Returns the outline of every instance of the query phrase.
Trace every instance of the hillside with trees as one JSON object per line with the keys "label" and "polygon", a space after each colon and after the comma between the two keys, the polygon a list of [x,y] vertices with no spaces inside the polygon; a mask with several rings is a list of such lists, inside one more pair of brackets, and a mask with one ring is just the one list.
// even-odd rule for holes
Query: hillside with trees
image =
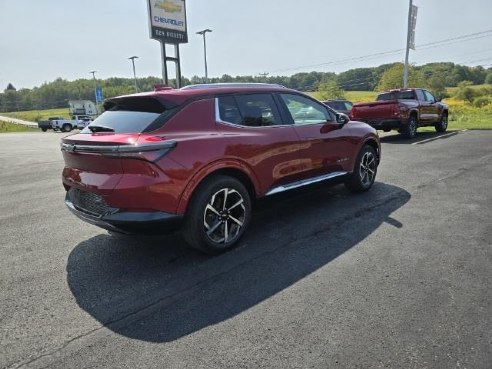
{"label": "hillside with trees", "polygon": [[[372,68],[358,68],[349,70],[339,74],[313,71],[295,74],[291,76],[232,76],[225,74],[221,77],[209,79],[213,83],[238,82],[259,82],[279,84],[291,88],[303,91],[318,91],[325,99],[343,96],[343,91],[377,91],[392,88],[402,87],[403,63],[391,63]],[[9,112],[58,108],[64,108],[68,106],[68,101],[76,99],[94,100],[94,81],[90,79],[81,79],[72,81],[60,78],[31,89],[24,89],[16,90],[11,83],[5,89],[0,95],[0,112]],[[445,87],[457,87],[465,82],[465,86],[461,86],[461,90],[468,91],[468,97],[472,98],[470,92],[465,89],[472,85],[492,83],[492,68],[470,67],[447,62],[445,63],[432,63],[421,66],[411,66],[409,83],[411,87],[423,87],[431,90],[440,97],[445,97]],[[96,80],[97,86],[102,87],[105,98],[134,93],[134,78],[118,78],[114,77],[103,80]],[[138,78],[137,83],[140,91],[152,91],[155,85],[161,83],[161,79],[157,77]],[[190,79],[183,78],[183,85],[203,83],[203,78],[195,76]],[[175,81],[170,81],[173,86]]]}

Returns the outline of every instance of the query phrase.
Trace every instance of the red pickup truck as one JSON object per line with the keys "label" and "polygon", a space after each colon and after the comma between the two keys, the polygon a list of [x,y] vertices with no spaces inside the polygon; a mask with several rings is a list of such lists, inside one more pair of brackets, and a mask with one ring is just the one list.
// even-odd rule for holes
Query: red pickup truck
{"label": "red pickup truck", "polygon": [[418,127],[425,126],[434,126],[437,132],[445,132],[448,125],[448,107],[437,99],[428,91],[424,89],[396,89],[380,93],[377,97],[376,102],[362,103],[354,104],[350,114],[350,119],[365,122],[377,129],[387,132],[393,129],[396,129],[407,138],[415,137]]}

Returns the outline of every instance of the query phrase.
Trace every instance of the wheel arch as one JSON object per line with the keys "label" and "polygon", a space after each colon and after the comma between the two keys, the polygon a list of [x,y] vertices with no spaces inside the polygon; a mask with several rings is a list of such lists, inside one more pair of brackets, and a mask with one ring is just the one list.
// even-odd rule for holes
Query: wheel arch
{"label": "wheel arch", "polygon": [[180,198],[177,213],[180,214],[185,214],[191,199],[197,188],[206,180],[217,175],[223,175],[233,177],[242,183],[246,188],[253,202],[259,192],[259,183],[253,171],[248,166],[243,163],[235,161],[226,161],[228,162],[214,163],[204,168],[194,175],[187,185]]}
{"label": "wheel arch", "polygon": [[359,149],[359,151],[366,145],[373,147],[376,152],[378,165],[379,165],[381,157],[381,146],[378,142],[376,138],[371,136],[365,139]]}
{"label": "wheel arch", "polygon": [[410,119],[413,115],[418,120],[420,119],[419,112],[418,110],[414,109],[409,112],[408,116]]}

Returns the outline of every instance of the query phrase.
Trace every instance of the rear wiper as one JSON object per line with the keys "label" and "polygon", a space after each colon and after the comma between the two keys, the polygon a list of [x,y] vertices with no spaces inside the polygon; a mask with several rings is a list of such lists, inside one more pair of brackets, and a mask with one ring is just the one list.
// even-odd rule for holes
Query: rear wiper
{"label": "rear wiper", "polygon": [[90,125],[86,127],[93,133],[100,132],[114,132],[114,129],[110,127],[106,126],[94,125]]}

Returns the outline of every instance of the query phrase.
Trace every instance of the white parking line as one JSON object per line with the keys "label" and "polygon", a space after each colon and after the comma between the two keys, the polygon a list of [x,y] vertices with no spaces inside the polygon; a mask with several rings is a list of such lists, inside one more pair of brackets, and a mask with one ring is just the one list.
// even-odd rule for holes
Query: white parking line
{"label": "white parking line", "polygon": [[467,129],[466,129],[459,131],[451,132],[447,134],[436,137],[431,138],[424,140],[412,143],[412,145],[424,144],[425,143],[437,140],[462,133],[467,131]]}

